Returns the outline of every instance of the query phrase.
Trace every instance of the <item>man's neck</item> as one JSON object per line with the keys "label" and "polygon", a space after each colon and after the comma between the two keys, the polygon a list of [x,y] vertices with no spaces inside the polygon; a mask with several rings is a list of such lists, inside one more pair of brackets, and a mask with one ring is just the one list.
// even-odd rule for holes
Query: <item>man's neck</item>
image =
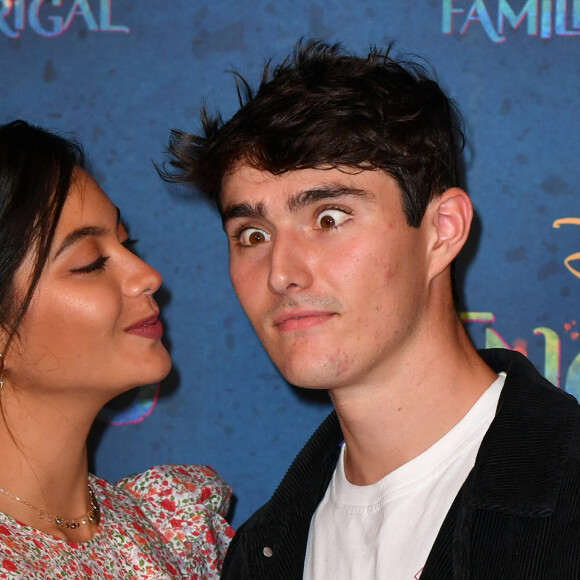
{"label": "man's neck", "polygon": [[453,346],[440,344],[424,351],[409,364],[400,359],[394,367],[398,370],[382,381],[330,390],[343,432],[347,449],[345,460],[345,472],[348,480],[355,485],[369,485],[416,457],[436,442],[462,419],[497,376],[480,358],[461,328],[458,332],[461,340],[453,342]]}

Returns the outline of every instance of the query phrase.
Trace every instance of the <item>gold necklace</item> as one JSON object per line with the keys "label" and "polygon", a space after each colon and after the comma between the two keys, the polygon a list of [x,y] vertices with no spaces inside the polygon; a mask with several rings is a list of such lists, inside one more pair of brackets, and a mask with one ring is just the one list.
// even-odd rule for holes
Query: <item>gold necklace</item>
{"label": "gold necklace", "polygon": [[88,523],[99,522],[100,518],[100,510],[98,502],[89,483],[88,488],[90,503],[90,507],[89,511],[82,515],[77,517],[67,518],[50,514],[34,505],[10,492],[0,488],[0,492],[29,507],[37,511],[39,515],[39,519],[45,519],[49,522],[68,529],[75,530],[82,525],[87,525]]}

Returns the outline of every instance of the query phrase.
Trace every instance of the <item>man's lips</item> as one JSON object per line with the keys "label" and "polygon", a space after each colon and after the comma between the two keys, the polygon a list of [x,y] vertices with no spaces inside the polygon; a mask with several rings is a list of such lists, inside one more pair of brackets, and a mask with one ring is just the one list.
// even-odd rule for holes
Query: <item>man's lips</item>
{"label": "man's lips", "polygon": [[153,315],[138,322],[125,329],[125,332],[146,338],[155,339],[160,339],[163,333],[163,326],[157,315]]}
{"label": "man's lips", "polygon": [[336,314],[334,312],[322,311],[297,311],[279,314],[274,320],[275,327],[282,331],[292,331],[301,330],[324,323]]}

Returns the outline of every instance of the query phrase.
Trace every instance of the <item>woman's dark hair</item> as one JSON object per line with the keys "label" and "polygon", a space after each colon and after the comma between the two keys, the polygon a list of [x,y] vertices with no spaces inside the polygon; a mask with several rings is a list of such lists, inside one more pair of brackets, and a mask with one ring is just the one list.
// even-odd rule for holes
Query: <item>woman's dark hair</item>
{"label": "woman's dark hair", "polygon": [[160,174],[166,181],[192,183],[220,206],[221,185],[224,176],[239,162],[276,175],[296,169],[341,167],[382,170],[394,178],[402,191],[402,204],[409,226],[418,227],[429,202],[450,187],[458,185],[458,145],[463,143],[458,111],[424,67],[417,63],[397,60],[390,57],[391,47],[381,51],[373,48],[365,58],[345,53],[339,46],[311,40],[298,43],[292,56],[273,68],[267,63],[256,93],[238,73],[235,77],[241,109],[225,123],[219,115],[211,117],[203,107],[201,114],[201,135],[173,130],[168,150],[168,157]]}
{"label": "woman's dark hair", "polygon": [[[75,167],[84,165],[84,157],[81,146],[74,142],[22,121],[18,120],[0,126],[0,324],[9,338],[1,349],[5,352],[16,333],[30,302],[49,255],[55,232],[73,177]],[[15,291],[15,274],[29,254],[33,259],[32,272],[23,293]]]}

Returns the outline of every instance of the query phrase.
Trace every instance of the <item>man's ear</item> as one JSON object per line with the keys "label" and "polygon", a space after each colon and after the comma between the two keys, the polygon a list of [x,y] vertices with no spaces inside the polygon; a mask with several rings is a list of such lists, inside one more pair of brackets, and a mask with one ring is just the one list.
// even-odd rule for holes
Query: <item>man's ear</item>
{"label": "man's ear", "polygon": [[454,187],[447,190],[431,202],[427,208],[426,217],[432,232],[431,257],[431,274],[433,278],[444,270],[455,258],[467,240],[473,216],[473,209],[471,201],[466,192],[459,188]]}

